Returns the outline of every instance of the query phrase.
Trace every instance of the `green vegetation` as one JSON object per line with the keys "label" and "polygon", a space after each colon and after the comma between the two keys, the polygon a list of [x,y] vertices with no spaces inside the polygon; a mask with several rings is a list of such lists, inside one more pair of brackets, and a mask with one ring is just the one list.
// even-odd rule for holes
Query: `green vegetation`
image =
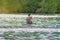
{"label": "green vegetation", "polygon": [[53,13],[60,12],[60,0],[0,0],[0,12],[3,13],[43,13],[41,12],[48,13]]}

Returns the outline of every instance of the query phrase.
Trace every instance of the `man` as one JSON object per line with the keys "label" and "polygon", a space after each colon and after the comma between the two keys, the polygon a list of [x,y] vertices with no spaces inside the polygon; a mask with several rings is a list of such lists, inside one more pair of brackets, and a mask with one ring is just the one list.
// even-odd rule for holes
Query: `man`
{"label": "man", "polygon": [[32,14],[28,14],[28,17],[26,19],[27,24],[32,24],[32,19],[31,21],[32,17],[30,15]]}

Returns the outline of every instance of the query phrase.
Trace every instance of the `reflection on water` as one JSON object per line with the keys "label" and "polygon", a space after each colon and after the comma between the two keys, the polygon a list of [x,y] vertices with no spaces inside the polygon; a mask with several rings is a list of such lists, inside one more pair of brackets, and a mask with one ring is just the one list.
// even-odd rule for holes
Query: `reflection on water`
{"label": "reflection on water", "polygon": [[60,40],[60,32],[27,32],[21,31],[19,32],[10,31],[6,32],[2,33],[4,34],[0,34],[0,40]]}
{"label": "reflection on water", "polygon": [[26,16],[28,15],[9,15],[5,14],[7,15],[0,15],[0,28],[4,28],[2,27],[7,28],[9,27],[10,28],[18,27],[16,28],[23,27],[21,28],[25,27],[29,27],[27,26],[32,27],[36,27],[39,28],[37,27],[43,28],[41,27],[47,28],[47,27],[51,28],[49,27],[56,28],[60,28],[60,16],[56,15],[58,16],[50,16],[38,15],[33,15],[33,20],[32,18],[33,24],[29,25],[26,24]]}

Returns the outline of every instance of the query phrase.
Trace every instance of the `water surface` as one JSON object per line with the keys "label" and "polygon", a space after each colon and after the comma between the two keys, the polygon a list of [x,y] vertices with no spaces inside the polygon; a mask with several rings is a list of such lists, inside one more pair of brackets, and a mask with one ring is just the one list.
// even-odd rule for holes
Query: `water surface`
{"label": "water surface", "polygon": [[58,15],[32,15],[33,19],[32,18],[33,24],[30,25],[26,24],[26,19],[27,15],[23,15],[17,14],[18,15],[14,14],[0,14],[0,28],[27,28],[31,27],[36,28],[60,28],[60,16]]}

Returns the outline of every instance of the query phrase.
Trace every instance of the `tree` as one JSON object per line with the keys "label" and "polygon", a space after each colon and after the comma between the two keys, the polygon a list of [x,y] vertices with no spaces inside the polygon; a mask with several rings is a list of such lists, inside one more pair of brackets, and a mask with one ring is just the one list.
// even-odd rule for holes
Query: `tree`
{"label": "tree", "polygon": [[40,0],[27,0],[26,3],[26,5],[24,7],[24,12],[31,13],[35,13],[38,7],[39,7],[38,2],[39,4]]}

